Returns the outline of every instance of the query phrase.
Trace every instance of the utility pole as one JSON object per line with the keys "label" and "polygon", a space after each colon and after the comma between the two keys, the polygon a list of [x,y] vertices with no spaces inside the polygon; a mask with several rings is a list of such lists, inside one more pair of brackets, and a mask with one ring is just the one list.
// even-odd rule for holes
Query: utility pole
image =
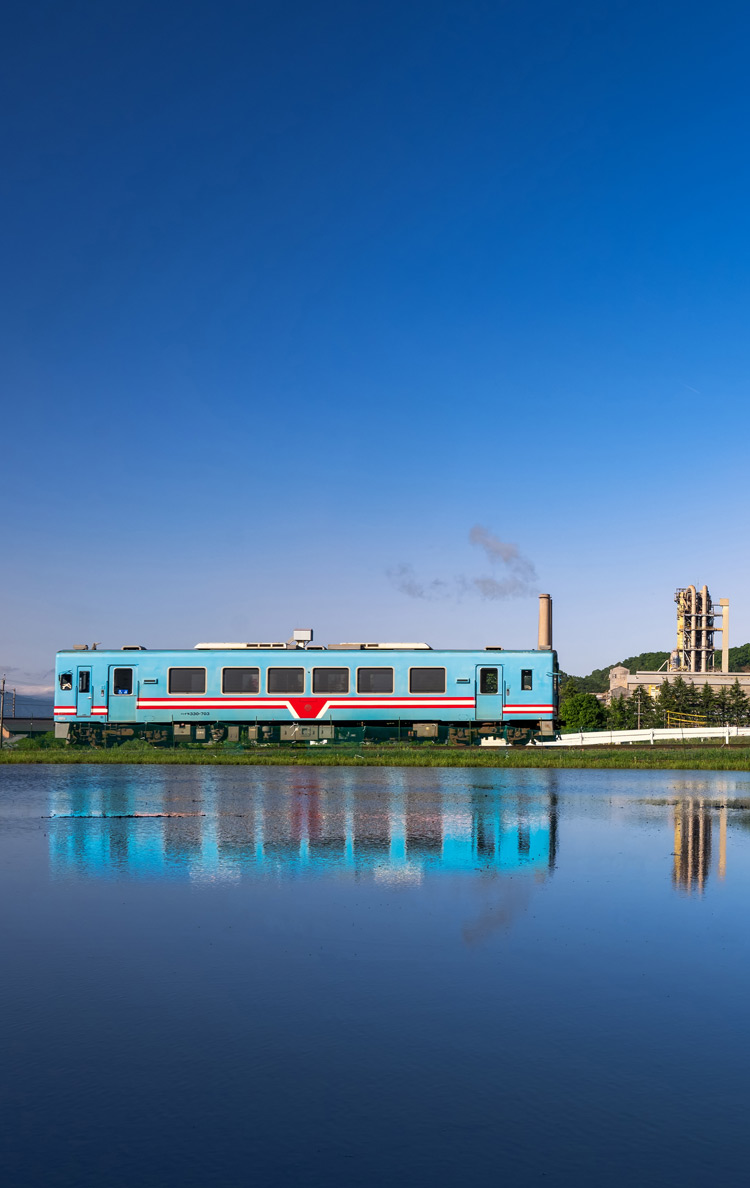
{"label": "utility pole", "polygon": [[16,715],[16,690],[14,687],[12,697],[12,713],[14,719]]}
{"label": "utility pole", "polygon": [[2,683],[0,687],[0,750],[3,746],[4,720],[4,703],[6,678],[5,673],[2,678]]}

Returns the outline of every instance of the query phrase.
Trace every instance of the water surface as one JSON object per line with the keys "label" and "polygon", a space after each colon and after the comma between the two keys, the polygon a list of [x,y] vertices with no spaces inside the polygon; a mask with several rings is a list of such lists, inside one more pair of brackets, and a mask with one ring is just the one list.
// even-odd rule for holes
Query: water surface
{"label": "water surface", "polygon": [[513,770],[66,767],[0,768],[0,908],[4,970],[0,983],[0,1022],[5,1056],[0,1119],[0,1154],[8,1182],[18,1185],[462,1184],[473,1179],[510,1184],[704,1184],[745,1180],[748,1157],[748,1004],[750,991],[746,911],[750,898],[750,813],[722,804],[750,796],[750,776],[700,773]]}

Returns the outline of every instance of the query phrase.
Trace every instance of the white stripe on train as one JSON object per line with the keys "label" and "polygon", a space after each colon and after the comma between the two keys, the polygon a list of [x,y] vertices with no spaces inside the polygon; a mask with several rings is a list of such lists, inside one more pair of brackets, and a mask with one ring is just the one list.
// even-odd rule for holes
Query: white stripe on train
{"label": "white stripe on train", "polygon": [[[254,709],[258,710],[285,709],[296,719],[303,717],[289,701],[265,699],[241,700],[229,698],[216,699],[144,699],[137,702],[137,709]],[[382,700],[361,698],[356,700],[329,700],[322,705],[310,720],[319,719],[331,710],[356,709],[427,709],[474,708],[474,698],[451,698],[428,700],[417,698],[406,700]],[[554,705],[506,705],[501,710],[501,714],[528,715],[554,713]],[[73,706],[55,706],[53,714],[77,716],[77,708]],[[105,705],[91,708],[91,715],[106,716],[109,710]]]}

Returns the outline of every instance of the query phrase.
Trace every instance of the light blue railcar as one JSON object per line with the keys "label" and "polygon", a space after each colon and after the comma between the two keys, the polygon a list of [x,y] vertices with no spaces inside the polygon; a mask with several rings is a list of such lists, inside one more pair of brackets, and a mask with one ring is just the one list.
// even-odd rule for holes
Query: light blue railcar
{"label": "light blue railcar", "polygon": [[508,741],[525,741],[536,735],[552,735],[557,712],[557,656],[553,650],[517,651],[487,649],[482,651],[434,650],[424,645],[336,645],[329,648],[275,645],[215,645],[186,650],[125,649],[58,652],[56,664],[55,716],[57,733],[78,742],[122,739],[139,734],[157,743],[202,742],[326,741],[341,738],[432,738],[447,741],[476,741],[478,734],[502,734]]}

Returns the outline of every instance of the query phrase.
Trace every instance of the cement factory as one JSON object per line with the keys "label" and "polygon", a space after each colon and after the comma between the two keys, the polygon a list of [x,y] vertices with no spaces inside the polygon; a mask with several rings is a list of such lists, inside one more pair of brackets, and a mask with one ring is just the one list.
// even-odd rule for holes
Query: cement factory
{"label": "cement factory", "polygon": [[[700,589],[693,585],[676,590],[674,598],[677,609],[677,630],[676,645],[669,658],[657,671],[631,671],[620,664],[612,668],[609,675],[610,687],[606,696],[607,702],[618,696],[630,696],[639,689],[645,689],[654,697],[664,681],[681,677],[685,682],[702,686],[708,684],[714,691],[733,685],[737,680],[745,695],[750,694],[750,673],[729,673],[729,599],[723,598],[714,603],[706,584]],[[721,634],[721,668],[715,667],[716,658],[715,637]]]}

